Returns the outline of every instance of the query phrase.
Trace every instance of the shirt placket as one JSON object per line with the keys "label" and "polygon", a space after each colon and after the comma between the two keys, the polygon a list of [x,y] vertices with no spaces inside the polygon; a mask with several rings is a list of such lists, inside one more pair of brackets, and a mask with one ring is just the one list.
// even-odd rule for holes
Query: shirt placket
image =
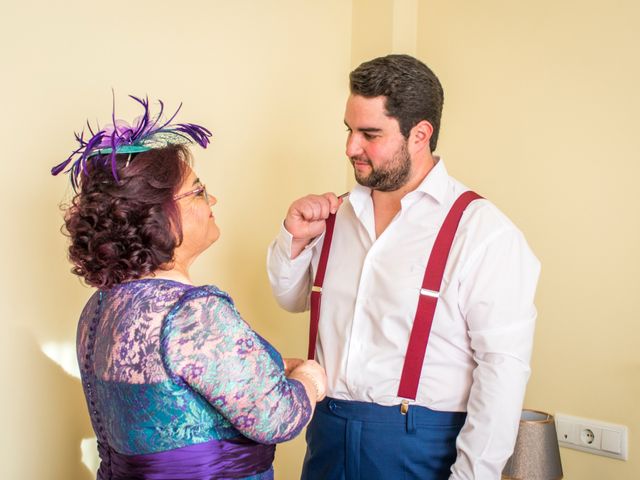
{"label": "shirt placket", "polygon": [[401,220],[403,213],[402,209],[388,226],[384,233],[377,238],[374,237],[375,228],[373,216],[364,216],[359,219],[363,228],[367,230],[372,243],[365,256],[358,284],[355,300],[353,319],[349,336],[346,375],[346,381],[349,392],[354,398],[365,398],[364,392],[369,388],[370,379],[363,378],[362,372],[366,371],[364,367],[367,360],[365,353],[366,344],[371,334],[371,329],[368,324],[379,319],[369,318],[365,308],[368,301],[375,301],[375,294],[374,290],[375,282],[373,267],[380,257],[388,253],[387,245],[393,229],[396,223]]}

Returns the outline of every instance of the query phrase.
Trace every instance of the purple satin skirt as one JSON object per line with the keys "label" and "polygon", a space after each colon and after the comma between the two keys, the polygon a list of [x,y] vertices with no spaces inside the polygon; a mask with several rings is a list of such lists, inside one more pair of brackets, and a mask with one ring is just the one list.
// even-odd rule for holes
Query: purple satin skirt
{"label": "purple satin skirt", "polygon": [[223,440],[216,440],[161,452],[138,455],[123,455],[100,443],[98,445],[101,463],[98,473],[98,480],[211,480],[236,479],[248,477],[269,471],[275,455],[275,446],[259,444],[244,437],[238,437],[233,439]]}

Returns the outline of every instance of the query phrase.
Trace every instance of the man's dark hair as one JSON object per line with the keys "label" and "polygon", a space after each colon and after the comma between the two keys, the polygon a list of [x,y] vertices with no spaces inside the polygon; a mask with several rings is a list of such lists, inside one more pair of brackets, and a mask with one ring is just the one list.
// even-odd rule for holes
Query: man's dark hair
{"label": "man's dark hair", "polygon": [[358,66],[350,75],[350,90],[352,94],[370,98],[381,96],[386,96],[385,106],[387,115],[398,120],[401,132],[404,137],[408,139],[411,129],[422,120],[428,121],[433,127],[433,133],[430,140],[430,148],[432,152],[436,149],[439,131],[444,96],[442,87],[436,75],[423,63],[415,58],[408,55],[393,54],[373,59]]}

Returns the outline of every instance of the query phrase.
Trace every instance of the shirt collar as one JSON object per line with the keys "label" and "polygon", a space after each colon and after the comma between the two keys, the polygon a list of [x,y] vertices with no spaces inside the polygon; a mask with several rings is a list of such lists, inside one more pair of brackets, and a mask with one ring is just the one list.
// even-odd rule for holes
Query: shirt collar
{"label": "shirt collar", "polygon": [[[436,162],[434,166],[420,184],[413,192],[409,192],[405,198],[413,195],[416,191],[431,197],[440,204],[444,201],[447,189],[449,177],[444,162],[438,155],[434,157]],[[356,184],[350,193],[349,200],[353,208],[355,213],[359,216],[366,204],[370,201],[371,189],[358,184]]]}
{"label": "shirt collar", "polygon": [[415,191],[421,192],[430,196],[439,203],[443,202],[446,194],[449,180],[449,176],[443,160],[438,156],[434,156],[435,164]]}
{"label": "shirt collar", "polygon": [[371,200],[371,189],[358,184],[356,184],[351,191],[349,197],[349,201],[357,217],[360,218],[363,211],[366,206]]}

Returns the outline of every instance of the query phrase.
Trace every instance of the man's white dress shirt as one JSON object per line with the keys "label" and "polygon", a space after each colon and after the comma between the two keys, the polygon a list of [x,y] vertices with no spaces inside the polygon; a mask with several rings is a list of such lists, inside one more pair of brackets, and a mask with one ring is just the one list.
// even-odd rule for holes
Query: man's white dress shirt
{"label": "man's white dress shirt", "polygon": [[[520,231],[488,200],[473,201],[463,215],[449,257],[424,362],[415,404],[441,411],[467,411],[467,420],[456,442],[458,452],[451,479],[499,480],[502,467],[512,452],[528,376],[536,311],[533,303],[540,265]],[[382,405],[396,405],[402,401],[397,394],[405,354],[427,262],[440,226],[453,203],[467,188],[447,174],[444,162],[439,160],[417,189],[402,198],[400,211],[380,236],[376,238],[371,189],[357,185],[338,210],[322,295],[316,358],[326,369],[328,378],[328,396],[339,399],[372,402]],[[268,273],[274,294],[279,304],[289,312],[308,310],[310,289],[317,269],[323,236],[315,239],[296,259],[290,260],[292,236],[283,228],[268,250]]]}

